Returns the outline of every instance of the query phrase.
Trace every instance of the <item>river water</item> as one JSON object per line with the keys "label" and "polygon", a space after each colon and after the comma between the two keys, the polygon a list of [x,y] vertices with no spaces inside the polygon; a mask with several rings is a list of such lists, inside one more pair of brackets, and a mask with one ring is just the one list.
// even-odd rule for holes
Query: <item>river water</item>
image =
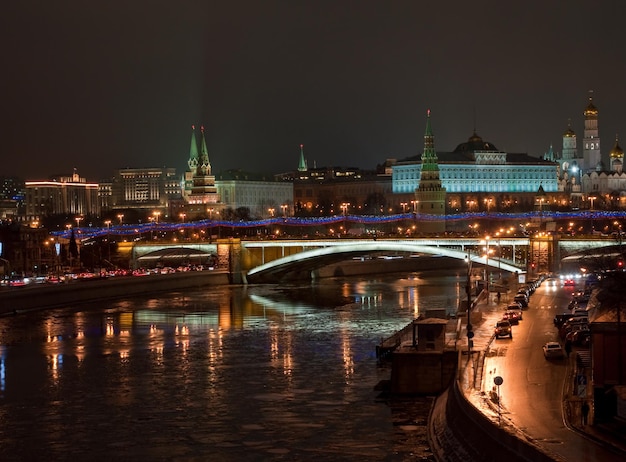
{"label": "river water", "polygon": [[0,318],[0,460],[169,460],[173,461],[310,460],[432,460],[425,428],[433,397],[390,400],[374,387],[391,376],[389,367],[378,364],[374,348],[379,341],[404,326],[425,309],[444,308],[453,313],[464,292],[464,274],[429,272],[321,280],[312,285],[212,287],[199,291],[111,301]]}

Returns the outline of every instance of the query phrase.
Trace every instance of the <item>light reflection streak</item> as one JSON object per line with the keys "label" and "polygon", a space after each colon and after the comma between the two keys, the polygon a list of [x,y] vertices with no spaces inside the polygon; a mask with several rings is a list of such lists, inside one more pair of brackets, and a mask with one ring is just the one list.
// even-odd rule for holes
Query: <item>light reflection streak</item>
{"label": "light reflection streak", "polygon": [[77,345],[75,350],[75,354],[79,363],[82,363],[84,359],[85,355],[85,349],[84,345]]}
{"label": "light reflection streak", "polygon": [[270,360],[274,366],[279,357],[279,344],[277,332],[277,326],[273,325],[269,329],[270,345]]}
{"label": "light reflection streak", "polygon": [[63,354],[54,354],[49,357],[51,374],[52,381],[56,384],[58,383],[60,371],[62,367],[63,363]]}
{"label": "light reflection streak", "polygon": [[419,317],[420,313],[419,307],[420,299],[420,295],[419,291],[417,287],[411,287],[408,291],[408,296],[411,301],[409,306],[412,307],[413,311],[413,317],[415,318]]}
{"label": "light reflection streak", "polygon": [[[294,360],[292,350],[292,343],[293,339],[291,331],[283,332],[278,325],[271,325],[269,330],[270,352],[270,362],[272,367],[282,372],[283,375],[289,379],[289,383],[292,383],[294,364]],[[281,333],[284,333],[284,339],[283,352],[281,355]]]}
{"label": "light reflection streak", "polygon": [[350,340],[349,333],[342,329],[341,333],[342,347],[342,356],[344,369],[344,373],[346,382],[349,382],[352,378],[354,374],[354,365],[353,354]]}
{"label": "light reflection streak", "polygon": [[188,326],[184,325],[179,328],[178,323],[175,328],[175,337],[179,337],[176,344],[181,346],[185,357],[188,351],[190,345],[190,341],[188,337],[190,332]]}
{"label": "light reflection streak", "polygon": [[[219,374],[218,362],[222,359],[223,353],[223,343],[222,332],[219,330],[215,331],[211,329],[208,332],[208,359],[207,372],[209,383],[213,384],[217,384],[219,380],[218,372]],[[212,396],[216,396],[220,394],[219,386],[208,386],[207,393]]]}
{"label": "light reflection streak", "polygon": [[216,363],[223,358],[223,341],[222,334],[221,330],[211,330],[209,332],[208,354],[210,367],[215,367]]}

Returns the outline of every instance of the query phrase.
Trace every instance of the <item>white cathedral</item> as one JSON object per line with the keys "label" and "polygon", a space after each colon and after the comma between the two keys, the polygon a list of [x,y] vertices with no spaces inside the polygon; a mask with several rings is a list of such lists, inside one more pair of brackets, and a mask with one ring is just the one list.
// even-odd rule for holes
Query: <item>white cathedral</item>
{"label": "white cathedral", "polygon": [[558,175],[558,190],[569,193],[574,197],[578,196],[579,200],[595,202],[598,208],[612,209],[626,207],[626,174],[623,170],[624,152],[619,145],[618,135],[615,139],[615,144],[608,154],[608,159],[603,158],[598,123],[598,109],[594,106],[591,91],[588,104],[584,112],[584,127],[582,153],[578,148],[576,135],[570,124],[563,134],[562,153],[554,153],[552,148],[543,156],[547,160],[557,162],[559,166]]}

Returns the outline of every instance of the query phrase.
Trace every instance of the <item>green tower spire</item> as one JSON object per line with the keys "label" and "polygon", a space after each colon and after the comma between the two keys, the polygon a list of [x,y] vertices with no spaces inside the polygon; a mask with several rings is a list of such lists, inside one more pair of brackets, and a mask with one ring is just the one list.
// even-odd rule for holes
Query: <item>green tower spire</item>
{"label": "green tower spire", "polygon": [[197,143],[195,133],[195,127],[196,126],[192,125],[192,130],[190,150],[188,162],[189,170],[195,172],[197,168],[198,164],[198,156]]}
{"label": "green tower spire", "polygon": [[430,110],[428,110],[426,128],[424,136],[424,150],[421,157],[422,161],[419,186],[415,191],[415,199],[419,216],[426,214],[431,216],[431,220],[419,222],[421,231],[431,233],[445,231],[445,212],[446,190],[442,185],[439,172],[438,159],[434,145],[434,137],[431,126],[430,115]]}
{"label": "green tower spire", "polygon": [[211,165],[209,159],[204,133],[204,125],[201,128],[201,151],[199,161],[199,167],[201,174],[206,175],[211,175]]}
{"label": "green tower spire", "polygon": [[303,148],[303,144],[301,144],[300,147],[300,156],[298,168],[298,171],[302,172],[308,170],[308,166],[304,156]]}
{"label": "green tower spire", "polygon": [[422,166],[419,187],[419,189],[437,189],[441,188],[441,183],[439,175],[438,157],[437,156],[434,145],[434,137],[431,126],[430,115],[430,110],[428,110],[426,128],[424,136],[424,150],[421,157],[422,161]]}

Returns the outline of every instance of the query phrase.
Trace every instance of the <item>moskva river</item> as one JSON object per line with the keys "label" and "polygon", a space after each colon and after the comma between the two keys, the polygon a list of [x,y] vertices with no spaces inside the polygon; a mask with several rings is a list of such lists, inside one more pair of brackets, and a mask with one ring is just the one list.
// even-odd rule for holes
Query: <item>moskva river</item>
{"label": "moskva river", "polygon": [[373,388],[382,380],[390,379],[390,367],[377,364],[375,344],[412,320],[424,309],[445,308],[453,313],[464,292],[465,274],[428,273],[322,280],[312,285],[230,287],[220,286],[192,292],[164,294],[0,317],[0,460],[58,461],[62,460],[239,461],[243,460],[330,461],[432,460],[425,427],[433,398],[389,399]]}

